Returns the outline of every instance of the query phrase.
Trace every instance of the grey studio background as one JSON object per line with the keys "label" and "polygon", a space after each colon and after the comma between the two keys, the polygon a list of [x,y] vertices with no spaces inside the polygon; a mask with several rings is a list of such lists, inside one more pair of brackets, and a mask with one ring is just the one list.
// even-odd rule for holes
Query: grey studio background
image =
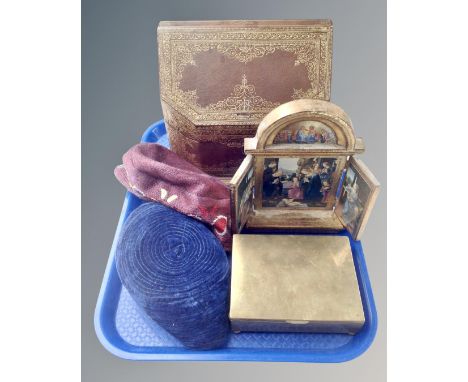
{"label": "grey studio background", "polygon": [[[83,0],[82,26],[82,381],[149,381],[153,380],[194,381],[339,381],[351,378],[361,382],[386,380],[386,2],[381,0],[331,1],[292,0],[284,1],[245,0],[167,1]],[[362,240],[379,316],[379,327],[376,339],[370,349],[357,359],[343,364],[330,364],[211,362],[133,362],[119,359],[107,352],[98,341],[94,331],[93,320],[94,309],[125,193],[123,187],[114,179],[113,168],[120,163],[122,154],[131,146],[139,141],[141,135],[148,125],[162,118],[158,82],[156,36],[156,25],[161,20],[232,19],[281,19],[286,18],[331,18],[334,23],[333,72],[331,101],[342,107],[352,118],[357,135],[365,138],[366,152],[361,156],[382,184],[382,190]]]}

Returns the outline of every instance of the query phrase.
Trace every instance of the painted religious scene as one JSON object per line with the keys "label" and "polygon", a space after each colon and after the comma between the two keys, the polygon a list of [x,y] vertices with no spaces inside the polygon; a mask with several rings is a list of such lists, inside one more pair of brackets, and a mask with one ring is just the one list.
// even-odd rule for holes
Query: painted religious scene
{"label": "painted religious scene", "polygon": [[254,185],[254,181],[253,175],[254,169],[250,167],[250,169],[241,181],[238,188],[237,193],[237,199],[238,203],[237,210],[236,222],[238,230],[240,230],[242,225],[246,221],[252,205],[253,189]]}
{"label": "painted religious scene", "polygon": [[263,192],[262,207],[295,208],[326,207],[328,199],[335,197],[331,192],[334,175],[337,165],[336,158],[267,158],[264,163],[263,182]]}
{"label": "painted religious scene", "polygon": [[336,144],[337,142],[335,134],[331,128],[318,121],[300,121],[290,124],[279,132],[273,140],[273,144],[283,144],[287,143],[306,144],[314,144],[318,143],[327,144]]}
{"label": "painted religious scene", "polygon": [[344,224],[350,232],[354,232],[362,217],[363,211],[370,194],[370,188],[353,168],[349,167],[345,176],[338,206],[338,210],[341,214]]}

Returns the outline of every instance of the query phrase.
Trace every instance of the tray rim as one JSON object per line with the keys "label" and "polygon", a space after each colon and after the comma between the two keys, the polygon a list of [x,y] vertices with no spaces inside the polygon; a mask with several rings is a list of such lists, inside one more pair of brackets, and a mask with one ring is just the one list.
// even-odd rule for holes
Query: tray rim
{"label": "tray rim", "polygon": [[[334,349],[321,350],[316,352],[290,349],[262,349],[238,348],[234,349],[224,348],[208,351],[199,351],[190,349],[171,347],[161,348],[165,350],[157,353],[133,352],[116,345],[109,336],[107,325],[104,321],[104,301],[108,294],[111,282],[120,284],[118,296],[114,295],[114,299],[119,300],[122,286],[116,274],[114,259],[117,242],[123,223],[130,212],[129,207],[132,202],[138,199],[127,191],[124,201],[103,278],[94,313],[94,327],[98,339],[105,349],[117,357],[129,360],[142,361],[239,361],[262,362],[296,362],[319,363],[338,363],[352,360],[365,352],[375,340],[378,324],[378,317],[361,242],[350,239],[356,271],[360,273],[358,279],[362,297],[368,307],[369,313],[366,317],[369,327],[363,335],[363,339],[356,344],[351,341],[341,347]],[[166,133],[164,121],[160,121],[154,123],[147,128],[142,137],[141,142],[155,142]],[[115,316],[112,324],[115,326]],[[114,280],[110,280],[113,275]]]}

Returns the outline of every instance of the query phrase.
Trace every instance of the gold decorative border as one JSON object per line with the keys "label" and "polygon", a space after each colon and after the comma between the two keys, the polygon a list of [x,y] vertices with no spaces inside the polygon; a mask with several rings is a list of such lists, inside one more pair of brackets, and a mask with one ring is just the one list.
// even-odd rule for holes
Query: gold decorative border
{"label": "gold decorative border", "polygon": [[[190,64],[195,64],[193,57],[198,53],[212,49],[245,63],[272,53],[278,49],[296,54],[296,65],[302,64],[306,66],[311,85],[309,89],[294,89],[294,99],[304,97],[329,100],[330,96],[332,45],[332,25],[312,24],[308,25],[242,28],[234,30],[223,30],[222,24],[217,28],[196,28],[192,29],[172,27],[158,30],[158,43],[161,98],[192,121],[204,125],[229,124],[256,124],[278,104],[257,97],[256,102],[247,105],[242,99],[237,99],[238,102],[231,102],[236,96],[236,87],[247,85],[242,82],[233,89],[232,95],[225,100],[203,107],[197,104],[197,96],[195,91],[181,91],[179,86],[184,68]],[[249,95],[255,97],[255,87]]]}
{"label": "gold decorative border", "polygon": [[[279,150],[281,152],[282,148],[274,149],[278,145],[273,145],[274,137],[284,128],[292,123],[311,120],[318,121],[323,123],[332,129],[337,139],[337,144],[342,147],[326,151],[348,155],[354,154],[356,140],[352,123],[348,115],[339,106],[327,101],[312,99],[300,99],[285,103],[268,113],[258,126],[255,137],[246,139],[244,149],[246,153],[262,153],[266,152],[270,155]],[[297,154],[301,155],[304,151],[302,146],[289,145],[288,151],[293,155]],[[317,146],[308,150],[318,153]]]}
{"label": "gold decorative border", "polygon": [[233,125],[233,126],[224,124],[216,125],[203,125],[199,126],[192,122],[186,117],[174,109],[169,105],[162,101],[162,105],[165,122],[170,126],[169,132],[172,130],[176,131],[188,138],[192,139],[198,142],[214,142],[213,137],[216,136],[216,142],[224,144],[227,146],[242,148],[244,145],[243,140],[245,136],[254,136],[258,127],[252,124],[238,125]]}

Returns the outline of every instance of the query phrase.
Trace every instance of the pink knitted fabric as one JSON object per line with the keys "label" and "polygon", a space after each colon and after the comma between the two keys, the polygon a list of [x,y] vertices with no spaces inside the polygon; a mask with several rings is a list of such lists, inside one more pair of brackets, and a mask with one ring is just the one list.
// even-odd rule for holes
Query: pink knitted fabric
{"label": "pink knitted fabric", "polygon": [[178,156],[170,150],[160,145],[152,143],[140,143],[129,149],[123,156],[123,164],[116,167],[114,173],[117,178],[128,190],[143,200],[159,202],[184,214],[204,222],[211,226],[213,232],[225,248],[230,248],[232,237],[230,227],[230,191],[228,187],[216,178],[205,173],[201,170]]}

